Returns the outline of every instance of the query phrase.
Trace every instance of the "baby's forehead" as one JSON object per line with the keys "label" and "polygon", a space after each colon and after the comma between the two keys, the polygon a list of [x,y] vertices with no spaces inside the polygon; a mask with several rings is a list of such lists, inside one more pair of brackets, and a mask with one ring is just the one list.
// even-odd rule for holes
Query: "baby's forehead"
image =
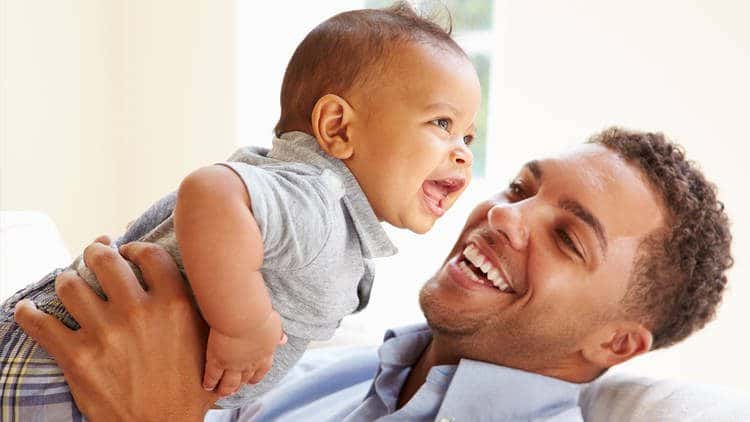
{"label": "baby's forehead", "polygon": [[453,75],[466,70],[471,70],[472,74],[476,74],[473,65],[468,56],[428,43],[412,41],[405,43],[394,43],[387,54],[373,62],[371,67],[365,71],[368,75],[370,83],[386,88],[396,86],[416,86],[420,84],[445,83],[449,81],[432,81],[436,77]]}
{"label": "baby's forehead", "polygon": [[[416,81],[423,80],[435,66],[437,62],[450,66],[456,66],[462,63],[470,64],[469,59],[463,54],[430,42],[418,40],[390,40],[384,45],[369,52],[365,50],[360,51],[358,57],[352,58],[352,62],[360,62],[356,65],[360,68],[359,86],[369,85],[384,88],[412,84]],[[370,55],[376,52],[380,53],[374,57]]]}
{"label": "baby's forehead", "polygon": [[373,103],[388,102],[409,105],[412,110],[427,114],[434,113],[457,117],[476,113],[481,97],[478,75],[469,59],[454,52],[423,43],[413,43],[399,46],[389,57],[372,69],[370,79],[352,91],[352,95],[367,96],[367,102]]}

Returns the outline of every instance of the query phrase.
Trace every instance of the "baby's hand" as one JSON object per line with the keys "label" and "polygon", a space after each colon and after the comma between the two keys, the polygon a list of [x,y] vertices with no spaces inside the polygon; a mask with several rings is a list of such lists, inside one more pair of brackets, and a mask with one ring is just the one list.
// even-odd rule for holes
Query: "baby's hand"
{"label": "baby's hand", "polygon": [[203,385],[206,390],[215,390],[219,395],[224,396],[232,394],[238,390],[243,383],[255,384],[261,381],[271,367],[273,360],[273,354],[277,346],[286,342],[286,337],[283,333],[279,316],[274,310],[264,323],[240,337],[227,336],[212,328],[209,334],[206,357]]}

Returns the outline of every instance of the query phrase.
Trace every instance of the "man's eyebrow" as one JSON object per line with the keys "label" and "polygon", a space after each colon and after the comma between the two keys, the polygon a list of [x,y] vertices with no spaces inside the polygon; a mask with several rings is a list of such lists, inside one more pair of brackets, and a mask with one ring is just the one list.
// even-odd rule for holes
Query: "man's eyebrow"
{"label": "man's eyebrow", "polygon": [[605,230],[599,219],[577,201],[573,199],[564,198],[559,201],[559,206],[563,209],[571,213],[580,220],[593,229],[599,242],[599,244],[602,254],[606,256],[607,250],[607,239]]}
{"label": "man's eyebrow", "polygon": [[533,160],[528,162],[523,166],[526,168],[530,171],[537,180],[538,181],[542,179],[542,174],[543,174],[538,160]]}

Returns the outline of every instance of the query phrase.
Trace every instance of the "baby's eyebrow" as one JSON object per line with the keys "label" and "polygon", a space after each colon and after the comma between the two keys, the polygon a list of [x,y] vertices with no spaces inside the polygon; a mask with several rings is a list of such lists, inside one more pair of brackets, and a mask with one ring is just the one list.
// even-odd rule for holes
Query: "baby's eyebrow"
{"label": "baby's eyebrow", "polygon": [[452,105],[446,102],[436,102],[429,105],[424,109],[428,111],[436,110],[434,111],[442,110],[447,108],[448,109],[455,115],[460,115],[460,113],[458,109]]}

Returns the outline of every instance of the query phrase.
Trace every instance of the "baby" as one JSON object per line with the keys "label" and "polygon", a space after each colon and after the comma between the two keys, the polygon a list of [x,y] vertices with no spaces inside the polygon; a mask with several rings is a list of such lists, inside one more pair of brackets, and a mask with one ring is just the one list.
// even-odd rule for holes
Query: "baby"
{"label": "baby", "polygon": [[[399,4],[388,9],[351,11],[334,16],[313,29],[297,48],[287,68],[281,92],[281,112],[272,149],[242,148],[225,163],[202,168],[186,177],[175,194],[165,197],[134,222],[114,246],[137,240],[159,243],[173,255],[188,279],[198,307],[210,328],[203,385],[226,395],[217,405],[236,408],[273,387],[302,355],[310,341],[330,339],[343,317],[366,307],[373,280],[371,259],[396,253],[380,223],[384,222],[419,233],[426,233],[463,192],[471,178],[472,154],[468,148],[475,133],[474,123],[480,100],[479,81],[469,59],[444,29],[414,13],[406,4]],[[52,359],[13,323],[13,307],[20,299],[27,298],[74,329],[79,326],[54,294],[54,280],[60,269],[16,294],[4,304],[0,316],[0,375],[2,420],[24,420],[35,415],[71,415],[76,413],[62,375]],[[80,256],[72,265],[100,295],[105,295]]]}

